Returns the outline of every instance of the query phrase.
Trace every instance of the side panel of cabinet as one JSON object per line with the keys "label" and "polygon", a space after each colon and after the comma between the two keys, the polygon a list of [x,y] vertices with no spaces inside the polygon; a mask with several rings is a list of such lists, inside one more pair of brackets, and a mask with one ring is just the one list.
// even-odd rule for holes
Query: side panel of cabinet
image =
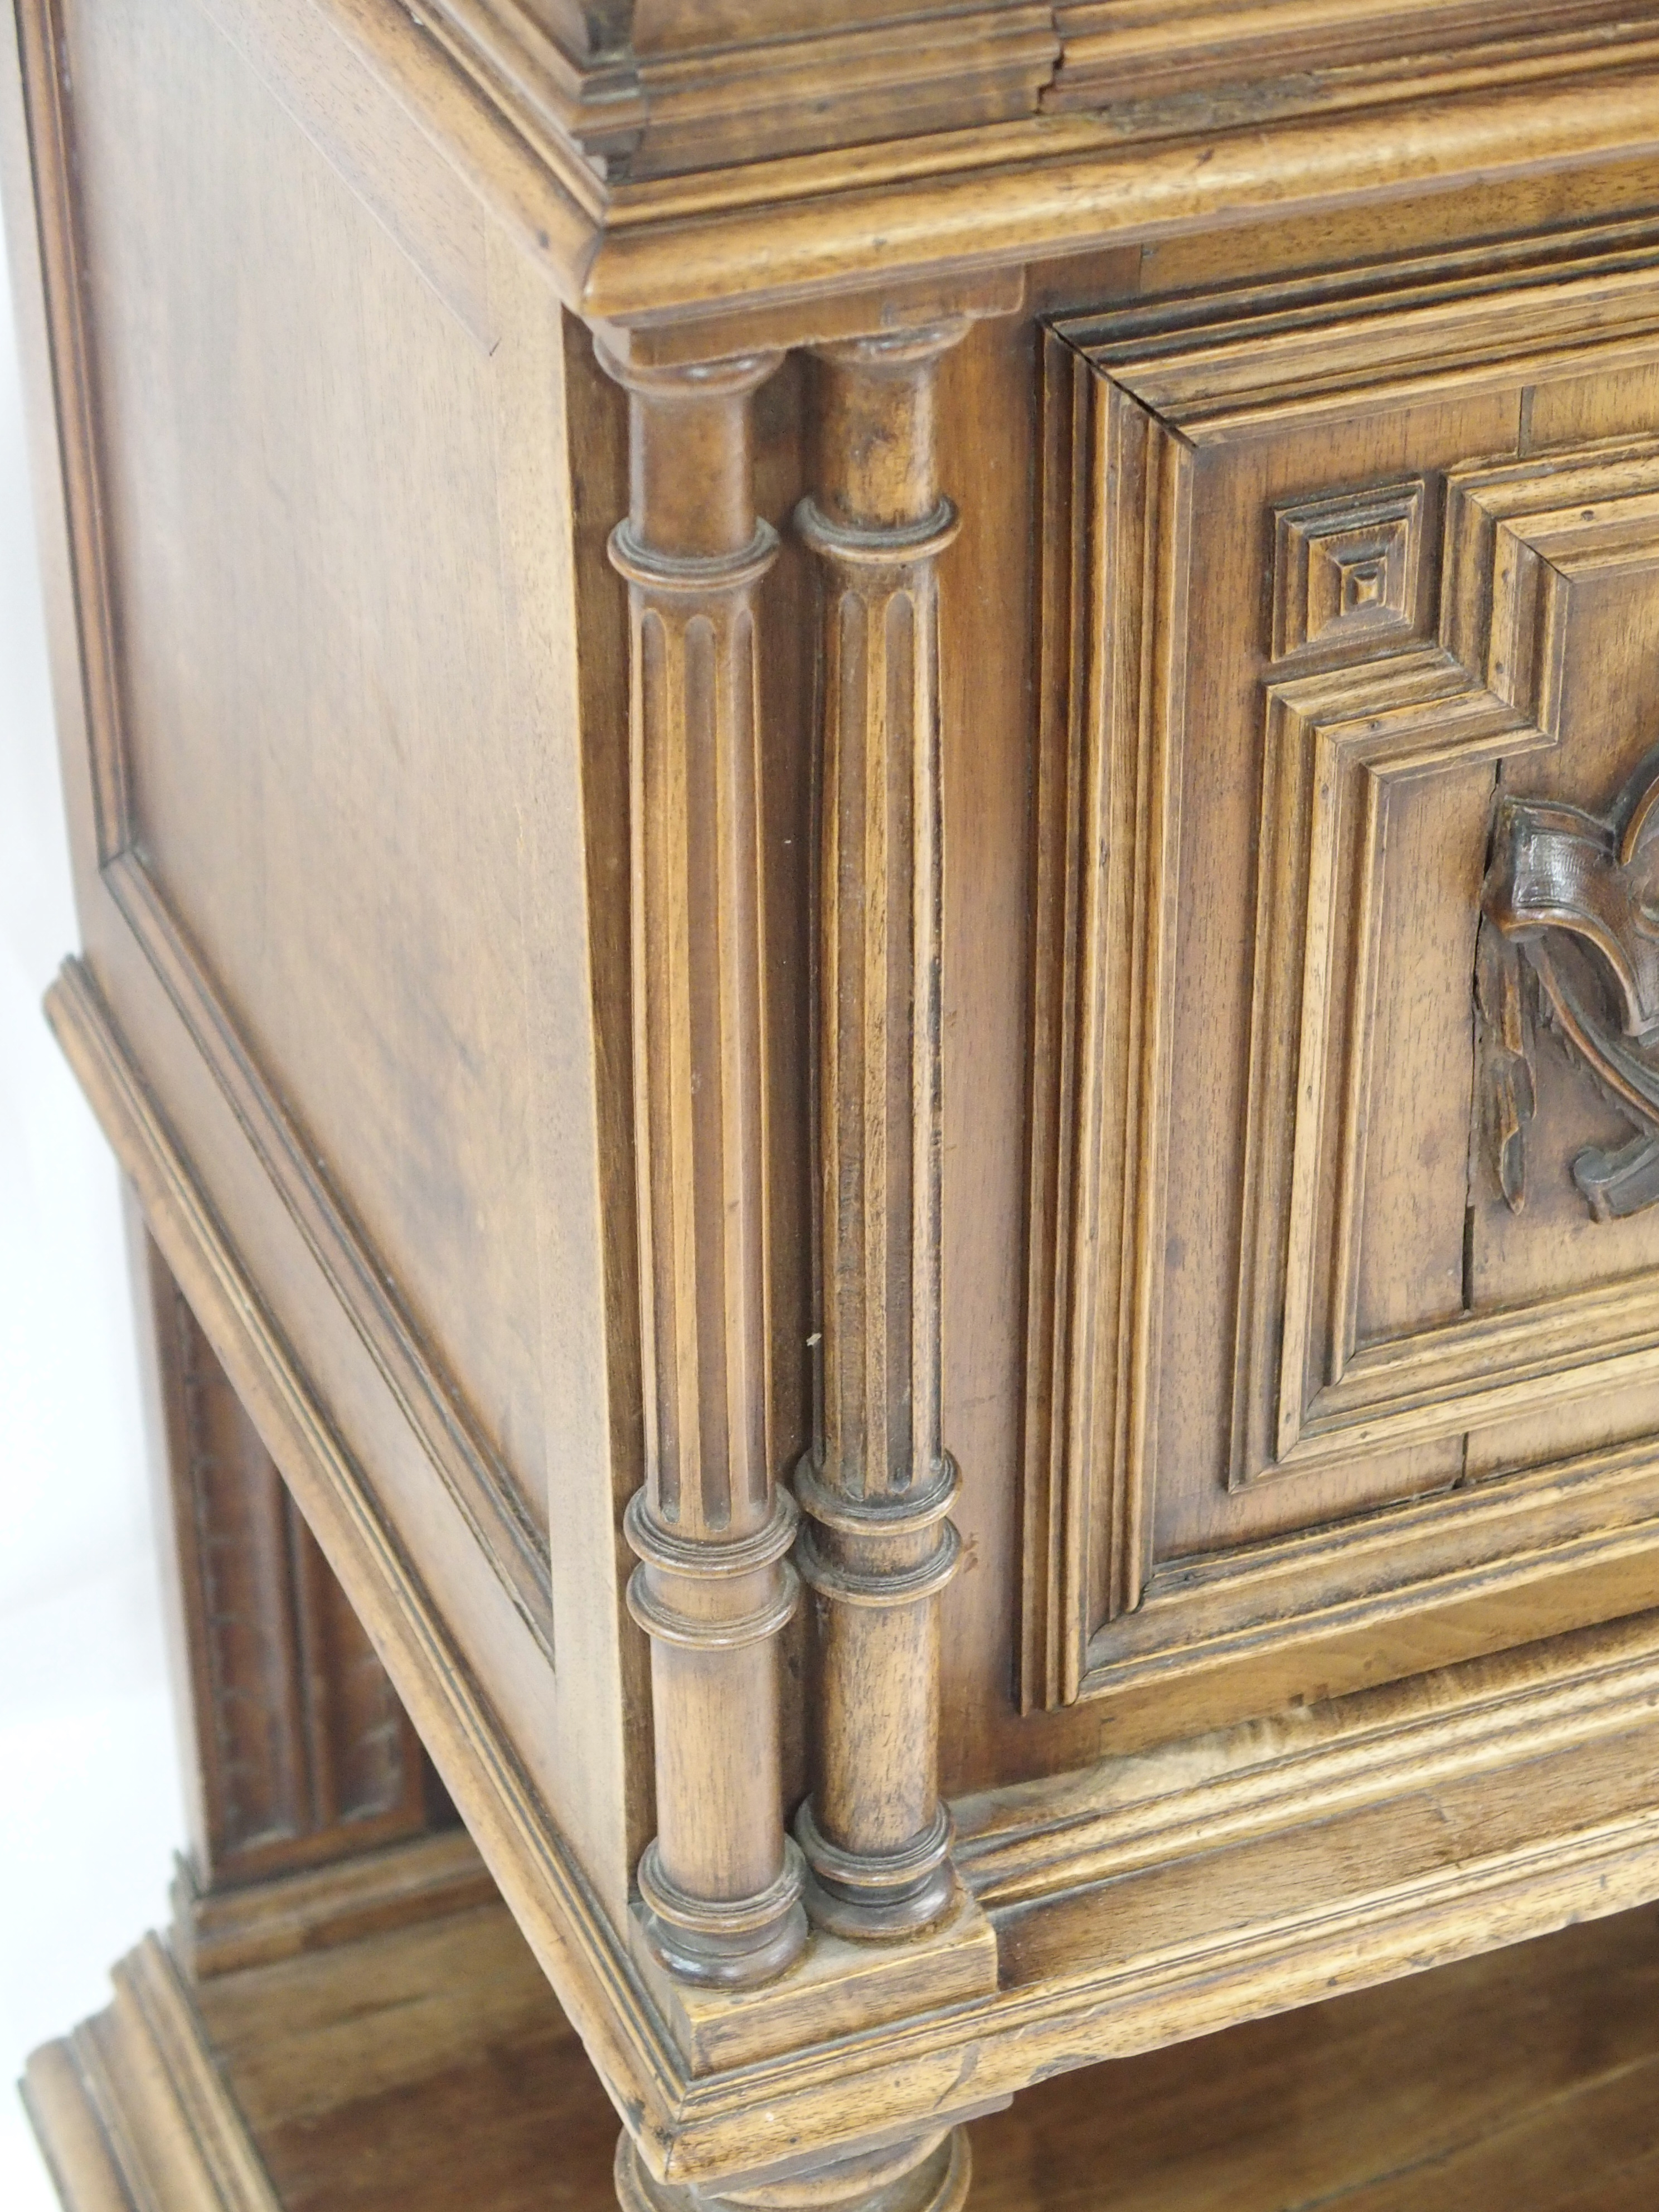
{"label": "side panel of cabinet", "polygon": [[584,750],[619,746],[615,697],[580,658],[570,439],[603,477],[617,423],[576,422],[565,402],[566,321],[550,290],[369,72],[319,20],[314,50],[261,46],[254,20],[182,4],[106,12],[69,3],[19,15],[75,615],[61,625],[59,708],[86,959],[57,1000],[81,1073],[151,1122],[183,1206],[200,1209],[258,1290],[258,1316],[349,1468],[395,1586],[442,1625],[437,1673],[493,1718],[615,1920],[651,1813],[641,1653],[622,1604],[621,1506],[638,1479],[626,1255],[627,1065],[595,1002],[627,955],[625,897],[586,869]]}

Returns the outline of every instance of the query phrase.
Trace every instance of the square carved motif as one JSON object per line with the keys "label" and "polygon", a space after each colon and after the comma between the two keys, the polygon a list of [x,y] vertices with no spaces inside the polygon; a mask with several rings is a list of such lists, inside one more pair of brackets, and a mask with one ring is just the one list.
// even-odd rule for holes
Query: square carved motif
{"label": "square carved motif", "polygon": [[1273,655],[1277,661],[1310,652],[1371,652],[1389,639],[1419,635],[1424,566],[1420,554],[1427,486],[1418,479],[1284,505],[1276,509]]}

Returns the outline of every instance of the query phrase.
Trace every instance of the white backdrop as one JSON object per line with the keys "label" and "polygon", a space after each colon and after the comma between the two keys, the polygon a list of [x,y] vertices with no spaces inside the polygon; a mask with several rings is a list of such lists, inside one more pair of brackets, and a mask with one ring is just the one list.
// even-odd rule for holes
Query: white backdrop
{"label": "white backdrop", "polygon": [[116,1170],[41,1016],[40,1000],[61,958],[76,945],[56,762],[9,295],[0,261],[0,2204],[9,2212],[52,2212],[57,2203],[10,2082],[29,2049],[107,2002],[106,1966],[167,1914],[166,1887],[184,1820],[164,1657]]}

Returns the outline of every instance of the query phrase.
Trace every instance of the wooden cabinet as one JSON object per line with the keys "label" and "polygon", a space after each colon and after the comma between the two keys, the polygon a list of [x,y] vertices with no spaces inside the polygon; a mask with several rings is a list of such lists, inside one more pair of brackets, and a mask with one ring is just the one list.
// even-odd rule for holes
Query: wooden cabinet
{"label": "wooden cabinet", "polygon": [[168,2051],[239,2007],[213,1979],[479,1905],[472,1841],[625,2122],[617,2183],[629,2212],[744,2206],[954,2212],[967,2186],[966,2124],[1037,2081],[1641,1903],[1659,1893],[1659,36],[1615,6],[901,7],[275,0],[20,0],[7,191],[37,391],[41,523],[83,939],[48,1010],[137,1194],[153,1263],[204,1808],[173,1959],[146,1951],[121,2002]]}

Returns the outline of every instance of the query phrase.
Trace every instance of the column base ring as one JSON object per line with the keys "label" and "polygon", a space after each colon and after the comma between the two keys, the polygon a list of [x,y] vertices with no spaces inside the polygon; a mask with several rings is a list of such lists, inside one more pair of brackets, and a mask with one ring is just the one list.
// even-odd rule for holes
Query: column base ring
{"label": "column base ring", "polygon": [[695,1897],[679,1887],[663,1870],[656,1841],[648,1845],[637,1869],[636,1880],[644,1909],[646,1940],[658,1962],[678,1978],[704,1986],[752,1986],[777,1978],[793,1964],[806,1943],[808,1929],[801,1899],[805,1871],[799,1845],[784,1837],[782,1871],[765,1889],[742,1899],[717,1901]]}
{"label": "column base ring", "polygon": [[830,1842],[818,1829],[810,1799],[799,1808],[793,1830],[811,1876],[805,1893],[809,1917],[827,1933],[860,1942],[915,1936],[944,1917],[957,1893],[957,1880],[949,1856],[955,1827],[947,1807],[940,1802],[928,1827],[915,1841],[895,1852],[880,1854],[851,1853]]}
{"label": "column base ring", "polygon": [[960,2125],[876,2151],[856,2154],[769,2183],[736,2184],[729,2190],[659,2182],[647,2172],[631,2136],[624,2131],[619,2142],[614,2173],[621,2212],[963,2212],[971,2180],[971,2160],[966,2132]]}

